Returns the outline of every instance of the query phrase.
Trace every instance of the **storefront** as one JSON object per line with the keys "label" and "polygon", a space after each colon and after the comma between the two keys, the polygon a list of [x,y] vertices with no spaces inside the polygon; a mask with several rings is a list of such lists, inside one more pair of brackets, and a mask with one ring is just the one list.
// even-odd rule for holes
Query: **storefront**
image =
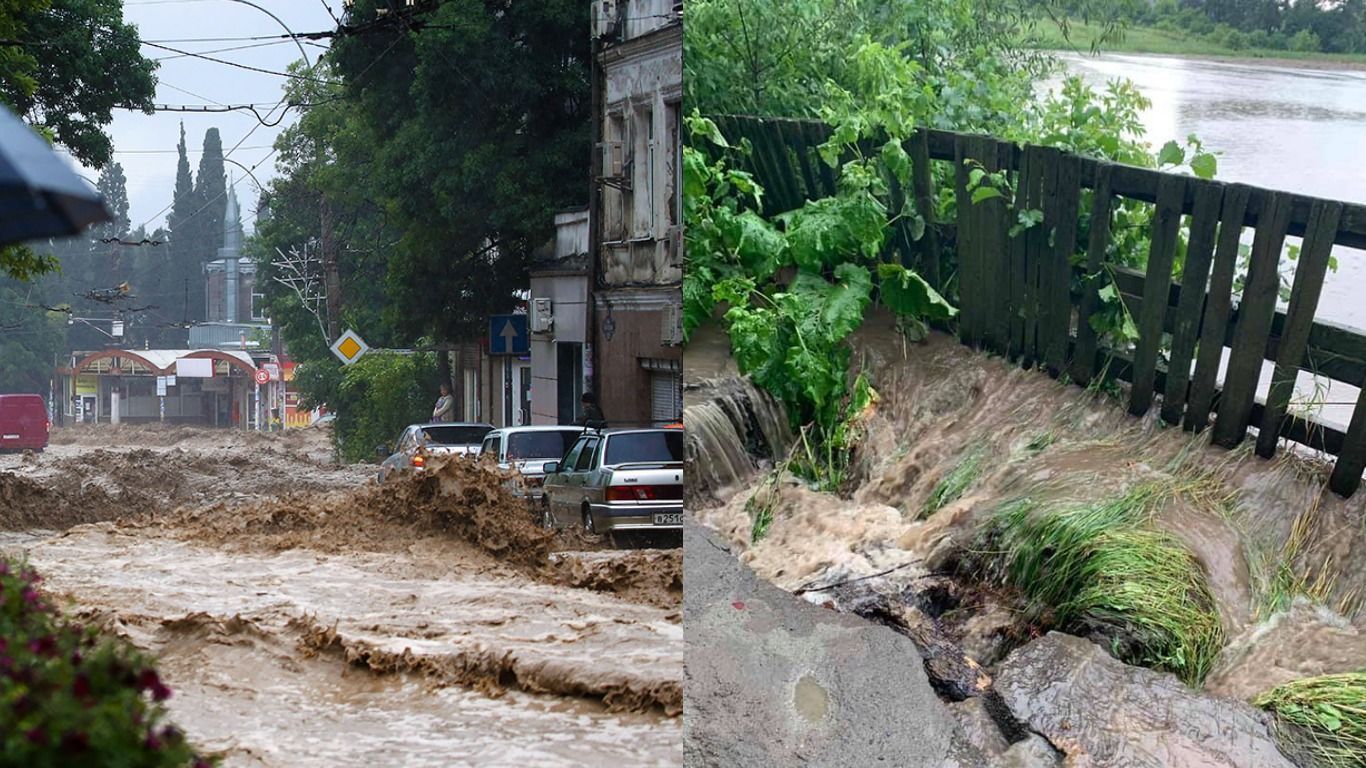
{"label": "storefront", "polygon": [[164,422],[250,429],[256,427],[257,363],[245,352],[227,352],[216,350],[107,350],[73,355],[70,366],[57,370],[57,388],[62,424]]}

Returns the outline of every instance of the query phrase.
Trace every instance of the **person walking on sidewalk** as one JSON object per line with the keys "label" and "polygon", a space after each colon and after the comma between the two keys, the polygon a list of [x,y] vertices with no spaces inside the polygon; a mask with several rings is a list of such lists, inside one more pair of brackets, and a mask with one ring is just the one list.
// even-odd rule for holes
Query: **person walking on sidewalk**
{"label": "person walking on sidewalk", "polygon": [[454,405],[454,401],[448,384],[444,383],[440,385],[440,396],[437,401],[432,416],[432,421],[440,423],[453,421]]}
{"label": "person walking on sidewalk", "polygon": [[584,392],[581,398],[582,412],[575,425],[584,426],[591,429],[601,429],[606,427],[607,423],[603,414],[597,403],[595,395],[591,392]]}

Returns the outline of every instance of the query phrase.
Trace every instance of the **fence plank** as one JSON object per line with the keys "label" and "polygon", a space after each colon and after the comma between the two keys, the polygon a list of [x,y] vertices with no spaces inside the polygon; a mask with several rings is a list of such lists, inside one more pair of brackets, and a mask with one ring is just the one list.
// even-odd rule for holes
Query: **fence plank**
{"label": "fence plank", "polygon": [[1056,150],[1031,145],[1025,151],[1032,154],[1033,176],[1025,209],[1044,213],[1044,221],[1025,230],[1021,236],[1025,239],[1025,287],[1024,340],[1022,362],[1025,367],[1031,366],[1039,359],[1041,352],[1038,343],[1038,332],[1046,307],[1043,302],[1040,267],[1041,255],[1046,250],[1049,224],[1046,213],[1046,206],[1050,185],[1050,176],[1056,182],[1056,165],[1051,161]]}
{"label": "fence plank", "polygon": [[968,188],[969,172],[965,162],[970,156],[971,137],[960,137],[956,147],[955,164],[955,189],[957,213],[957,266],[960,301],[960,320],[959,335],[964,344],[973,345],[979,340],[977,314],[980,304],[977,294],[978,283],[976,267],[977,229],[976,213]]}
{"label": "fence plank", "polygon": [[1231,309],[1232,283],[1238,260],[1240,239],[1250,199],[1251,187],[1235,183],[1226,189],[1222,208],[1217,250],[1214,260],[1206,306],[1200,329],[1195,372],[1191,381],[1184,425],[1185,429],[1198,432],[1206,428],[1215,392],[1215,386]]}
{"label": "fence plank", "polygon": [[[983,324],[981,331],[984,347],[1005,355],[1008,349],[1008,301],[1009,289],[1008,272],[1002,268],[1006,263],[1007,251],[1006,222],[1008,214],[1005,197],[994,197],[976,204],[980,231],[979,240],[979,275],[982,285],[980,297],[983,303],[980,319]],[[983,166],[993,174],[1002,168],[1000,144],[993,141],[983,141],[977,149],[981,153]]]}
{"label": "fence plank", "polygon": [[1053,309],[1048,315],[1048,325],[1039,329],[1049,374],[1056,377],[1067,369],[1072,308],[1070,298],[1071,260],[1076,250],[1081,183],[1079,162],[1076,156],[1064,153],[1058,157],[1055,190],[1052,197],[1054,218],[1053,245],[1046,250],[1042,270],[1047,270],[1050,293],[1043,298]]}
{"label": "fence plank", "polygon": [[1363,471],[1366,467],[1366,380],[1357,383],[1361,388],[1345,438],[1329,480],[1329,486],[1332,491],[1344,497],[1351,496],[1360,486]]}
{"label": "fence plank", "polygon": [[[767,132],[759,130],[753,130],[750,141],[765,154],[778,182],[779,198],[782,202],[784,211],[791,210],[800,207],[804,201],[803,196],[798,188],[796,172],[791,163],[788,144],[781,131],[781,122],[773,123],[775,130]],[[763,124],[758,124],[755,129],[763,128]],[[773,140],[775,134],[778,140]]]}
{"label": "fence plank", "polygon": [[1201,316],[1203,312],[1224,189],[1221,185],[1205,185],[1197,188],[1190,225],[1190,238],[1182,274],[1180,303],[1177,308],[1173,327],[1171,351],[1161,413],[1161,419],[1170,424],[1180,423],[1183,414]]}
{"label": "fence plank", "polygon": [[[807,147],[812,150],[825,142],[830,137],[831,129],[823,123],[816,121],[805,121],[802,125],[802,136]],[[819,174],[820,185],[818,189],[821,197],[834,196],[838,191],[836,176],[833,169],[822,160],[818,160],[815,164]]]}
{"label": "fence plank", "polygon": [[[1008,246],[1010,262],[1009,271],[1010,286],[1009,315],[1010,328],[1009,335],[1009,353],[1012,358],[1021,359],[1025,352],[1026,309],[1029,293],[1027,286],[1028,275],[1027,262],[1027,240],[1024,233],[1017,233],[1014,237],[1010,237]],[[1009,212],[1011,222],[1016,221],[1020,211],[1028,208],[1031,202],[1031,193],[1037,173],[1037,167],[1034,161],[1035,155],[1025,151],[1020,160],[1020,169],[1016,177],[1014,204]]]}
{"label": "fence plank", "polygon": [[912,160],[912,183],[916,210],[925,222],[925,231],[919,243],[919,274],[937,290],[942,291],[940,263],[942,258],[936,219],[932,170],[928,144],[928,132],[924,129],[917,129],[910,140],[909,152]]}
{"label": "fence plank", "polygon": [[1279,285],[1279,261],[1290,218],[1291,197],[1288,193],[1272,192],[1264,200],[1264,206],[1259,214],[1247,280],[1239,305],[1238,322],[1212,437],[1214,443],[1231,448],[1239,444],[1245,437],[1272,322]]}
{"label": "fence plank", "polygon": [[1284,327],[1279,345],[1276,363],[1255,450],[1260,457],[1269,458],[1274,454],[1281,420],[1285,415],[1308,340],[1327,270],[1329,260],[1340,223],[1343,207],[1341,203],[1329,201],[1316,201],[1309,215],[1306,235],[1296,269]]}
{"label": "fence plank", "polygon": [[1145,414],[1151,406],[1156,378],[1156,366],[1163,336],[1163,323],[1171,281],[1171,274],[1181,220],[1181,212],[1186,189],[1184,176],[1168,175],[1162,178],[1158,188],[1156,208],[1152,222],[1151,245],[1148,259],[1144,291],[1144,299],[1138,321],[1139,339],[1136,346],[1134,364],[1134,380],[1131,390],[1129,413],[1138,416]]}
{"label": "fence plank", "polygon": [[1076,352],[1073,359],[1072,378],[1085,387],[1093,378],[1097,336],[1089,320],[1099,307],[1099,279],[1109,240],[1112,202],[1111,185],[1113,166],[1109,163],[1099,163],[1094,175],[1087,258],[1080,306],[1078,314]]}

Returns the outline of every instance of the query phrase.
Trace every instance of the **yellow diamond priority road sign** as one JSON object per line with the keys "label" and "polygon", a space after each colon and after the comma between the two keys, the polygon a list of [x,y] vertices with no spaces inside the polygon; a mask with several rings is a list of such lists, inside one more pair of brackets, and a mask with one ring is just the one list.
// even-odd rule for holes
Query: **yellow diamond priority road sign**
{"label": "yellow diamond priority road sign", "polygon": [[348,329],[331,345],[331,351],[346,365],[352,364],[362,357],[369,349],[368,345],[353,331]]}

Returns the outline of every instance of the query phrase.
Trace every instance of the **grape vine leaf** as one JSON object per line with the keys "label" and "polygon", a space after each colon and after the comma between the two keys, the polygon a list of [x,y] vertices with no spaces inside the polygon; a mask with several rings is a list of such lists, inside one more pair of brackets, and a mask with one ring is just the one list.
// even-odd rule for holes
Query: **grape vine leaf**
{"label": "grape vine leaf", "polygon": [[1190,166],[1194,174],[1198,177],[1204,179],[1211,179],[1217,174],[1217,160],[1214,154],[1208,153],[1198,153],[1191,161]]}
{"label": "grape vine leaf", "polygon": [[1159,166],[1179,166],[1184,162],[1185,156],[1185,151],[1175,140],[1171,140],[1164,145],[1160,151],[1158,157],[1158,162]]}

